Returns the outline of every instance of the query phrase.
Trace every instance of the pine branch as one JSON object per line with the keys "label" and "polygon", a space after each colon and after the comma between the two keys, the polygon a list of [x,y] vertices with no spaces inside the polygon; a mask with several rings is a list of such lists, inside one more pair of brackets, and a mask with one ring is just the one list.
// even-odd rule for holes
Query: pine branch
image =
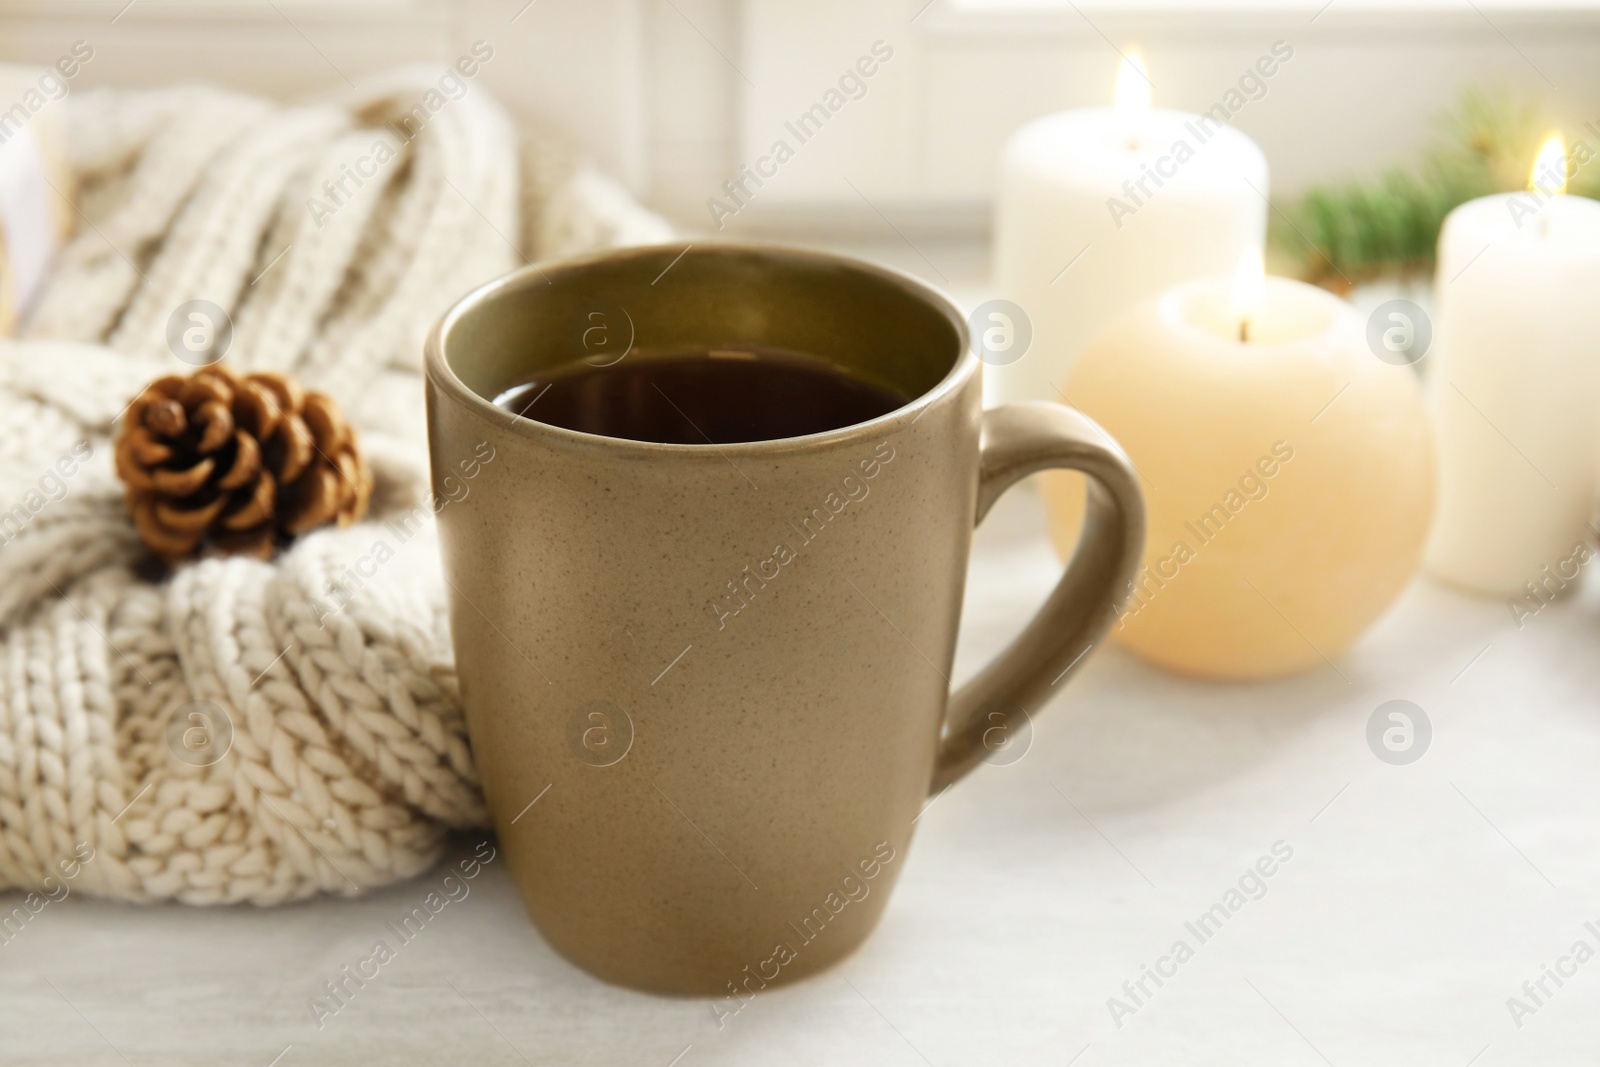
{"label": "pine branch", "polygon": [[[1504,88],[1486,92],[1475,88],[1465,91],[1457,107],[1436,119],[1437,131],[1417,167],[1392,167],[1374,179],[1313,188],[1295,205],[1282,207],[1287,223],[1275,219],[1268,238],[1287,271],[1334,289],[1382,275],[1431,272],[1443,219],[1457,206],[1476,197],[1525,188],[1533,158],[1547,131],[1538,102],[1516,99]],[[1580,167],[1569,185],[1569,193],[1600,198],[1600,166]]]}

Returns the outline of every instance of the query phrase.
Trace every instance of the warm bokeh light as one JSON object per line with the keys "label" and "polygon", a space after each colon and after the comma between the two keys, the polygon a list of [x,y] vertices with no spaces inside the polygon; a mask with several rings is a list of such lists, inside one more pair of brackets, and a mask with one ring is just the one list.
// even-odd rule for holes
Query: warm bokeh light
{"label": "warm bokeh light", "polygon": [[1248,339],[1248,324],[1260,313],[1264,297],[1265,279],[1265,269],[1262,249],[1253,245],[1242,254],[1235,273],[1231,296],[1231,307],[1234,317],[1240,324],[1241,339]]}
{"label": "warm bokeh light", "polygon": [[1558,195],[1565,192],[1567,180],[1567,155],[1563,136],[1558,132],[1553,132],[1548,136],[1539,149],[1530,173],[1528,188],[1530,192]]}
{"label": "warm bokeh light", "polygon": [[1152,89],[1144,59],[1137,48],[1128,48],[1124,54],[1124,61],[1119,67],[1114,90],[1114,107],[1118,112],[1131,117],[1141,116],[1150,110],[1152,103]]}

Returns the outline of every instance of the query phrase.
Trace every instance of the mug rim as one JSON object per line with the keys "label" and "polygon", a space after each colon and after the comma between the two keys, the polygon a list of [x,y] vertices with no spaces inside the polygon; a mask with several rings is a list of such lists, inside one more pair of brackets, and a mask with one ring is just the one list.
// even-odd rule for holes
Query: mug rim
{"label": "mug rim", "polygon": [[[957,392],[977,371],[979,362],[971,347],[968,325],[959,305],[943,290],[903,270],[853,256],[773,242],[693,241],[684,250],[675,242],[621,247],[541,263],[532,261],[476,287],[457,299],[432,326],[424,344],[424,374],[437,388],[480,416],[524,437],[551,439],[568,445],[595,447],[635,453],[722,456],[731,453],[741,455],[771,455],[875,437],[919,419],[928,409]],[[955,331],[960,349],[953,364],[935,385],[881,416],[816,433],[723,444],[709,443],[690,444],[643,441],[579,431],[553,425],[510,413],[464,384],[445,358],[445,344],[454,324],[503,291],[523,285],[533,275],[549,282],[552,275],[574,273],[594,264],[702,248],[713,253],[746,252],[778,259],[807,259],[855,271],[900,288],[945,317]]]}

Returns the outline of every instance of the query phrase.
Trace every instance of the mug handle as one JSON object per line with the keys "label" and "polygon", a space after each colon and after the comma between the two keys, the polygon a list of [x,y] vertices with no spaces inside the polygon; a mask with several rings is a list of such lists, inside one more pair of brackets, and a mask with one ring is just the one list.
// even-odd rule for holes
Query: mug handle
{"label": "mug handle", "polygon": [[983,412],[980,441],[980,468],[975,523],[980,523],[1000,495],[1027,475],[1051,468],[1071,469],[1087,474],[1087,505],[1082,533],[1070,562],[1053,591],[1023,632],[995,659],[951,695],[931,791],[940,792],[972,770],[986,755],[985,735],[995,727],[989,714],[999,711],[1002,725],[1011,725],[1013,712],[1040,708],[1108,630],[1129,592],[1144,549],[1145,504],[1131,462],[1105,431],[1077,410],[1055,403],[1031,401],[1003,405]]}

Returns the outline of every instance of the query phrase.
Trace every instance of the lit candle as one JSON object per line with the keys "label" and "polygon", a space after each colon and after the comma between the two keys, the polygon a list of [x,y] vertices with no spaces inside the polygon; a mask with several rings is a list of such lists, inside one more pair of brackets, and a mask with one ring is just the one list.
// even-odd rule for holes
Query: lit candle
{"label": "lit candle", "polygon": [[1429,574],[1473,590],[1513,598],[1550,599],[1577,572],[1569,561],[1586,537],[1596,490],[1600,375],[1594,303],[1600,293],[1600,203],[1564,194],[1567,163],[1560,137],[1551,137],[1538,155],[1527,192],[1485,197],[1459,207],[1447,217],[1440,238],[1435,293],[1437,362],[1430,382],[1441,448],[1439,515],[1424,562]]}
{"label": "lit candle", "polygon": [[[1128,309],[1086,345],[1062,386],[1067,401],[1094,419],[1122,445],[1140,472],[1148,506],[1147,553],[1113,636],[1147,660],[1183,673],[1218,678],[1266,678],[1332,662],[1389,604],[1417,568],[1432,511],[1434,476],[1432,433],[1416,376],[1409,368],[1382,363],[1366,346],[1363,319],[1345,302],[1319,288],[1263,274],[1259,249],[1247,251],[1234,278],[1186,283]],[[1063,558],[1071,555],[1082,523],[1083,489],[1046,474],[1044,488],[1053,537]]]}
{"label": "lit candle", "polygon": [[1257,247],[1251,247],[1240,257],[1231,292],[1231,305],[1234,317],[1238,323],[1238,339],[1241,343],[1250,341],[1251,320],[1260,314],[1265,297],[1265,270],[1263,257]]}
{"label": "lit candle", "polygon": [[1032,320],[1032,345],[1021,359],[984,368],[999,400],[1059,399],[1055,389],[1080,347],[1112,316],[1135,301],[1191,278],[1229,275],[1243,250],[1263,244],[1267,214],[1268,172],[1264,154],[1250,138],[1216,117],[1151,108],[1151,83],[1138,52],[1129,51],[1117,74],[1113,107],[1071,110],[1046,116],[1024,126],[1009,139],[1003,153],[997,199],[994,278],[996,294],[1019,305]]}

